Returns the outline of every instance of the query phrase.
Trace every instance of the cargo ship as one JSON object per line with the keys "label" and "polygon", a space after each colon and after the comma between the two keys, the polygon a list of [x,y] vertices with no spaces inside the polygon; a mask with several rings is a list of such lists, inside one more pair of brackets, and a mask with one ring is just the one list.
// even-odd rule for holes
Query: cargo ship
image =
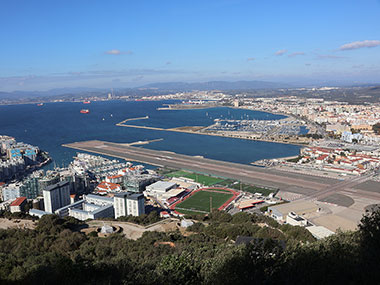
{"label": "cargo ship", "polygon": [[90,104],[92,102],[90,101],[85,101],[82,103],[86,104]]}
{"label": "cargo ship", "polygon": [[90,111],[87,109],[83,109],[79,112],[83,114],[88,114]]}

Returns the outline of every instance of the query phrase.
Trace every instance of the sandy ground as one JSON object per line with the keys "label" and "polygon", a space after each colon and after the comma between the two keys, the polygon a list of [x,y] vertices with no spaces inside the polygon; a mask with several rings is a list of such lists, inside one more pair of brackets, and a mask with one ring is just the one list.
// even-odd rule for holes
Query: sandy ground
{"label": "sandy ground", "polygon": [[349,197],[355,202],[347,207],[325,202],[316,202],[322,209],[321,213],[312,215],[313,216],[309,218],[311,222],[317,225],[323,226],[335,232],[339,229],[344,231],[349,230],[356,230],[359,223],[365,213],[365,209],[368,205],[380,203],[380,200],[371,199],[359,196],[360,194],[356,195],[349,192],[343,191],[339,194],[343,194]]}
{"label": "sandy ground", "polygon": [[25,220],[15,219],[9,220],[5,218],[0,218],[0,229],[8,229],[12,228],[27,229],[34,229],[36,225],[33,221],[29,220]]}
{"label": "sandy ground", "polygon": [[105,221],[98,221],[96,220],[88,222],[89,227],[100,227],[104,225],[104,224],[112,226],[119,226],[123,229],[123,233],[127,238],[135,240],[141,237],[145,231],[149,231],[168,232],[173,231],[179,228],[177,225],[178,220],[171,219],[167,219],[146,227],[127,222]]}

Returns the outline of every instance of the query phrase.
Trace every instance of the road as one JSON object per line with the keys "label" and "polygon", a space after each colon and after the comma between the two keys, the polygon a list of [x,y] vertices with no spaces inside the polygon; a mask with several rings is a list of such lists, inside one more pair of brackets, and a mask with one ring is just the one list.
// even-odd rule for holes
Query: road
{"label": "road", "polygon": [[305,197],[297,199],[295,200],[319,200],[341,191],[344,189],[350,189],[357,185],[358,185],[368,180],[373,175],[372,173],[361,176],[359,176],[348,179],[336,184],[328,186],[324,189],[308,196],[309,197]]}

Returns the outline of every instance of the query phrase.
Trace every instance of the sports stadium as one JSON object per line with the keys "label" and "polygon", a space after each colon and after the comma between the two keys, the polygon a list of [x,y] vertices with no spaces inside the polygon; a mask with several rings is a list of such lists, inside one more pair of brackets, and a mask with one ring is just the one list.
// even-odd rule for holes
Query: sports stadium
{"label": "sports stadium", "polygon": [[170,206],[170,208],[174,213],[179,214],[205,214],[210,213],[212,209],[216,209],[221,210],[225,209],[231,202],[235,200],[239,193],[231,189],[225,188],[211,187],[209,188],[203,188],[193,191],[188,195]]}

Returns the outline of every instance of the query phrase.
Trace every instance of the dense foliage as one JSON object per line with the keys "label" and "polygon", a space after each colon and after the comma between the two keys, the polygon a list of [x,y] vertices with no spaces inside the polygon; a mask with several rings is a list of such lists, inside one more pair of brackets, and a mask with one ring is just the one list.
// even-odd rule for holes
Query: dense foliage
{"label": "dense foliage", "polygon": [[37,220],[38,218],[34,216],[32,216],[23,212],[19,212],[11,213],[10,211],[0,210],[0,218],[15,219],[20,219]]}
{"label": "dense foliage", "polygon": [[129,222],[141,225],[149,225],[157,222],[161,220],[160,216],[159,215],[156,211],[152,211],[148,214],[144,214],[139,216],[134,216],[130,215],[126,216],[122,216],[117,219],[119,221],[125,222]]}
{"label": "dense foliage", "polygon": [[[188,236],[175,232],[167,233],[147,232],[136,241],[126,239],[122,234],[113,234],[106,238],[87,236],[74,230],[80,222],[72,218],[61,219],[52,215],[45,216],[40,219],[35,230],[22,230],[18,229],[0,230],[0,284],[192,284],[321,284],[340,283],[353,284],[359,283],[366,284],[377,283],[379,275],[378,264],[380,249],[380,213],[374,213],[363,218],[358,232],[339,233],[327,239],[316,241],[300,227],[282,226],[270,222],[264,217],[242,213],[231,216],[223,212],[213,212],[208,218],[199,217],[199,222],[194,224],[189,230],[195,233]],[[238,235],[257,237],[253,243],[246,245],[235,245],[232,241]],[[169,241],[175,243],[175,248],[164,244],[157,245],[156,241]],[[286,247],[281,246],[280,240],[286,240]]]}
{"label": "dense foliage", "polygon": [[373,131],[377,134],[380,135],[380,123],[378,123],[372,126]]}

